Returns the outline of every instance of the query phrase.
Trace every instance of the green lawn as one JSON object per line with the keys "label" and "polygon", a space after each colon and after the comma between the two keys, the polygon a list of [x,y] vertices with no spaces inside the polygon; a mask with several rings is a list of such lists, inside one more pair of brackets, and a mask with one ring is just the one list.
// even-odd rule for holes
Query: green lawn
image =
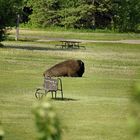
{"label": "green lawn", "polygon": [[[32,30],[24,29],[21,28],[19,32],[20,32],[20,38],[25,39],[29,39],[29,37],[33,39],[41,38],[45,39],[46,38],[50,39],[51,38],[56,38],[73,39],[77,39],[94,40],[107,40],[111,41],[118,40],[122,40],[131,39],[129,40],[136,39],[140,39],[140,34],[132,33],[99,33],[92,31],[94,32],[90,32],[70,31],[72,32],[68,31],[57,31],[49,29],[45,31],[36,30]],[[14,29],[9,32],[10,35],[15,36],[15,31]]]}
{"label": "green lawn", "polygon": [[[0,48],[0,119],[2,122],[5,132],[5,140],[36,140],[36,130],[34,117],[31,111],[33,104],[38,101],[34,96],[35,88],[42,85],[43,79],[42,74],[45,69],[57,63],[71,58],[84,60],[86,70],[82,78],[62,78],[65,101],[55,100],[50,100],[59,115],[63,126],[63,140],[132,140],[131,134],[128,125],[128,120],[130,112],[129,108],[132,82],[137,80],[135,76],[140,67],[140,45],[129,44],[93,43],[85,43],[86,49],[66,50],[56,49],[53,43],[20,42],[8,42],[3,42],[7,47]],[[50,94],[46,97],[51,98]]]}

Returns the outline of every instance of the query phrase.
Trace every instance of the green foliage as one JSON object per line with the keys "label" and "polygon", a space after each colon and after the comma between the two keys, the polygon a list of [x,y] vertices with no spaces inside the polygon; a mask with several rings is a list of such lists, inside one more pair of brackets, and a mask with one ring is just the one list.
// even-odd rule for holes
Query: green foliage
{"label": "green foliage", "polygon": [[132,31],[136,32],[140,23],[140,15],[139,11],[140,7],[140,1],[138,0],[77,0],[79,1],[74,0],[68,1],[70,0],[37,0],[39,1],[33,0],[28,0],[28,2],[29,6],[33,8],[33,13],[31,16],[31,23],[36,26],[40,27],[55,26],[62,26],[68,28],[80,28],[91,29],[95,28],[95,27],[104,29],[106,28],[119,30],[121,32],[128,31]]}
{"label": "green foliage", "polygon": [[135,84],[134,89],[134,101],[135,101],[140,104],[140,84],[136,83],[138,84]]}
{"label": "green foliage", "polygon": [[77,7],[73,7],[66,9],[66,8],[61,11],[62,22],[61,20],[61,22],[62,26],[76,28],[92,28],[93,24],[92,22],[93,18],[90,18],[93,16],[95,9],[94,5],[90,5],[86,4],[85,5],[81,5]]}
{"label": "green foliage", "polygon": [[112,25],[113,10],[112,5],[112,0],[102,0],[98,1],[95,1],[96,10],[95,15],[95,21],[96,27],[104,29],[104,28],[108,28],[110,29]]}
{"label": "green foliage", "polygon": [[[68,28],[91,29],[96,29],[94,28],[103,29],[111,29],[116,30],[122,32],[126,32],[131,31],[136,32],[139,30],[140,20],[140,11],[139,13],[140,5],[140,1],[138,0],[0,0],[0,40],[4,39],[5,35],[5,31],[6,27],[12,26],[16,25],[16,14],[18,13],[22,13],[22,16],[26,16],[26,20],[28,21],[30,19],[29,24],[32,26],[37,27],[45,27],[56,26]],[[30,11],[26,11],[26,13],[23,13],[21,11],[25,5],[26,3],[26,8]],[[30,18],[27,16],[31,15],[30,16]]]}
{"label": "green foliage", "polygon": [[[87,28],[85,29],[93,28],[93,27],[95,23],[95,14],[101,13],[100,14],[100,15],[108,13],[110,7],[109,5],[111,1],[112,0],[103,1],[103,5],[102,2],[95,2],[95,5],[93,1],[79,0],[78,1],[74,0],[69,1],[67,0],[66,1],[60,0],[39,0],[37,1],[33,0],[29,0],[28,5],[33,8],[33,13],[31,16],[31,21],[33,25],[43,27],[54,25],[66,27],[79,28]],[[96,22],[97,24],[99,18],[98,18]],[[102,24],[101,21],[100,24]]]}
{"label": "green foliage", "polygon": [[61,138],[61,130],[59,121],[57,116],[53,108],[49,102],[47,101],[43,101],[39,102],[39,103],[35,105],[33,112],[35,116],[36,120],[36,124],[38,129],[38,139],[41,140],[60,140]]}
{"label": "green foliage", "polygon": [[118,28],[120,32],[128,31],[132,31],[136,32],[138,29],[138,27],[140,23],[140,11],[139,13],[140,5],[140,1],[138,0],[121,0],[116,3],[115,3],[113,7],[114,7],[114,18],[113,16],[115,24],[114,24],[116,29],[117,28]]}
{"label": "green foliage", "polygon": [[133,102],[132,109],[133,107],[132,111],[131,126],[133,130],[132,131],[134,136],[134,140],[139,140],[140,138],[140,83],[139,83],[135,84],[135,85],[133,89]]}
{"label": "green foliage", "polygon": [[16,19],[17,13],[20,13],[22,8],[23,2],[23,0],[0,0],[0,41],[4,39],[6,31],[7,26],[8,27],[15,26],[16,24]]}
{"label": "green foliage", "polygon": [[37,27],[45,27],[51,25],[56,25],[58,22],[58,17],[57,12],[59,8],[59,0],[37,0],[39,1],[33,0],[29,0],[28,2],[28,6],[32,7],[33,11],[33,14],[30,16],[31,20],[31,24],[32,24]]}
{"label": "green foliage", "polygon": [[3,140],[4,134],[4,130],[3,130],[1,122],[0,123],[0,140]]}

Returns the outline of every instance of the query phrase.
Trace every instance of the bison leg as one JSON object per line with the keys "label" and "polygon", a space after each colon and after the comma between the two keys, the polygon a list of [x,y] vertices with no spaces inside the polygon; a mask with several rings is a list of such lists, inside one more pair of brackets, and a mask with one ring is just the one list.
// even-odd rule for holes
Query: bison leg
{"label": "bison leg", "polygon": [[72,74],[71,73],[71,77],[78,77],[80,76],[76,73]]}
{"label": "bison leg", "polygon": [[75,73],[70,71],[69,70],[67,76],[70,77],[78,77],[78,75],[75,71]]}

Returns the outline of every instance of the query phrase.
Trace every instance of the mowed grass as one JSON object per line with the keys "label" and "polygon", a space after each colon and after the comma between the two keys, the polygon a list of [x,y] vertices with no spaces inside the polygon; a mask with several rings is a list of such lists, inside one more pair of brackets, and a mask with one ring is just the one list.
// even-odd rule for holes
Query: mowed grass
{"label": "mowed grass", "polygon": [[[31,30],[25,29],[20,28],[20,35],[19,37],[23,39],[29,39],[29,37],[33,39],[42,38],[42,39],[49,38],[47,39],[56,38],[73,39],[77,39],[94,40],[111,40],[109,41],[114,40],[112,41],[117,40],[124,40],[128,39],[133,40],[133,39],[137,40],[135,39],[140,39],[140,34],[132,33],[99,33],[92,31],[94,32],[90,32],[82,31],[84,32],[73,30],[75,31],[57,31],[50,29],[46,29],[46,31],[42,30],[42,31],[35,29],[37,30]],[[9,34],[13,36],[14,35],[15,37],[15,31],[14,29],[9,31]]]}
{"label": "mowed grass", "polygon": [[[86,50],[82,49],[70,50],[53,49],[55,48],[53,44],[35,43],[31,44],[30,49],[28,49],[28,42],[21,42],[17,43],[13,42],[3,42],[6,46],[0,49],[0,120],[2,122],[5,132],[5,140],[36,140],[37,135],[34,117],[32,113],[32,107],[35,102],[39,102],[35,98],[34,94],[36,87],[41,86],[43,81],[42,74],[44,70],[57,63],[67,59],[81,59],[85,64],[85,72],[82,78],[62,78],[63,83],[64,97],[65,97],[64,101],[58,100],[50,100],[50,102],[54,107],[61,121],[63,129],[63,140],[132,140],[133,138],[128,126],[128,120],[130,112],[129,106],[131,94],[131,87],[133,82],[137,80],[135,76],[140,67],[140,45],[124,44],[95,43],[85,44]],[[51,94],[48,94],[47,98],[51,98]]]}

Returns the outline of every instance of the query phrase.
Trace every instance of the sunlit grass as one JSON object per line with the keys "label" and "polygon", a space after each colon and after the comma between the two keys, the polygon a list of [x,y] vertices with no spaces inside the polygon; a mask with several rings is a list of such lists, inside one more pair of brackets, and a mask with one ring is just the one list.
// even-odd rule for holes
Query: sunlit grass
{"label": "sunlit grass", "polygon": [[[37,101],[34,95],[36,87],[41,86],[43,81],[43,77],[42,74],[44,70],[57,63],[67,59],[81,59],[85,64],[85,72],[82,78],[62,78],[63,84],[64,96],[66,100],[62,101],[58,100],[51,100],[51,102],[58,113],[62,123],[63,129],[63,140],[132,140],[131,134],[129,132],[127,121],[129,114],[129,105],[130,91],[132,83],[137,80],[135,76],[140,67],[140,45],[101,43],[85,43],[86,49],[68,50],[56,49],[54,43],[50,42],[49,43],[31,42],[8,42],[2,42],[6,46],[0,49],[0,119],[2,122],[6,132],[5,136],[5,140],[36,140],[36,133],[34,117],[31,112],[33,103]],[[48,94],[47,98],[51,98],[51,94]]]}
{"label": "sunlit grass", "polygon": [[[20,29],[20,34],[22,37],[21,38],[29,39],[29,37],[31,37],[35,39],[36,37],[41,38],[49,38],[47,39],[56,38],[73,39],[79,39],[96,40],[115,40],[132,39],[140,39],[140,34],[130,33],[122,33],[124,34],[118,33],[104,33],[88,32],[73,31],[69,32],[71,31],[65,32],[67,31],[63,31],[59,30],[61,31],[45,30],[47,31],[39,30],[32,30],[24,29]],[[15,31],[14,29],[9,32],[11,35],[15,35]],[[25,36],[23,38],[22,34],[23,35]]]}

